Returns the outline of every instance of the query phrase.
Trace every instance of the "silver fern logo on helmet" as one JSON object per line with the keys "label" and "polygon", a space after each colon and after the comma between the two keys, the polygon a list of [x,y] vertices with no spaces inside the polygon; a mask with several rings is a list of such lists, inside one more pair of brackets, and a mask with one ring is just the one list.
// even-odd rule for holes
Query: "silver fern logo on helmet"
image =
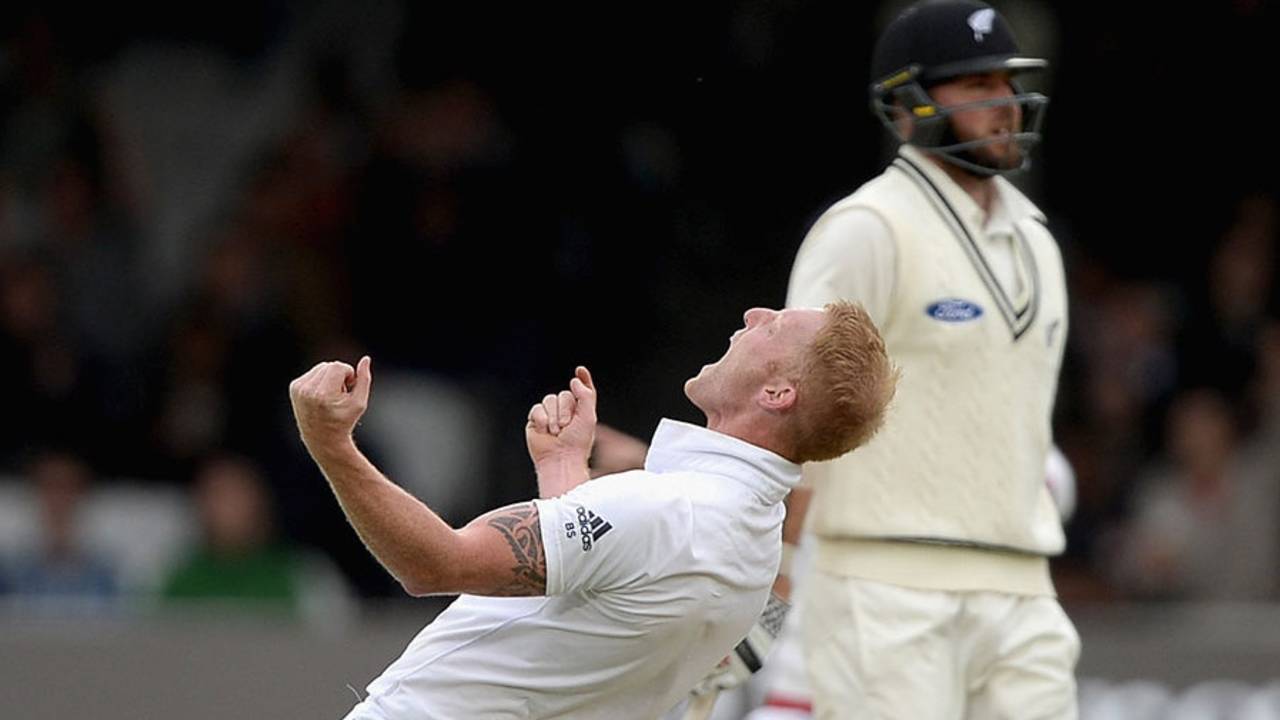
{"label": "silver fern logo on helmet", "polygon": [[986,36],[992,32],[996,14],[995,10],[990,8],[986,8],[977,11],[968,17],[968,25],[973,30],[975,42],[983,42]]}

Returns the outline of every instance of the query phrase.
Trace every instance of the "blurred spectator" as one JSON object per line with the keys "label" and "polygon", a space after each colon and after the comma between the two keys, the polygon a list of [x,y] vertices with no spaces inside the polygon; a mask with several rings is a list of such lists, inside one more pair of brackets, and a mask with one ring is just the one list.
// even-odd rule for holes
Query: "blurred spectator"
{"label": "blurred spectator", "polygon": [[1240,399],[1254,370],[1255,350],[1264,321],[1276,298],[1275,274],[1277,227],[1280,217],[1275,198],[1265,193],[1248,194],[1236,204],[1234,218],[1215,248],[1206,272],[1207,296],[1187,324],[1183,352],[1188,361],[1190,382],[1221,388],[1231,400]]}
{"label": "blurred spectator", "polygon": [[1280,320],[1273,318],[1267,322],[1260,333],[1257,351],[1257,376],[1253,386],[1252,408],[1259,427],[1253,442],[1262,455],[1261,460],[1275,467],[1280,467]]}
{"label": "blurred spectator", "polygon": [[207,308],[201,306],[188,309],[175,324],[168,337],[162,363],[163,377],[159,394],[159,404],[154,420],[157,443],[171,471],[177,471],[183,465],[211,452],[224,442],[227,425],[226,370],[229,338]]}
{"label": "blurred spectator", "polygon": [[1,434],[4,458],[12,466],[20,465],[20,457],[30,447],[48,443],[74,445],[88,439],[85,374],[80,355],[60,323],[58,283],[47,259],[34,252],[11,254],[0,259],[0,369],[10,381],[13,390],[7,405],[7,413],[14,418],[21,418],[21,425],[12,425],[17,432]]}
{"label": "blurred spectator", "polygon": [[1097,554],[1096,542],[1101,529],[1115,522],[1125,511],[1133,491],[1133,480],[1161,438],[1159,415],[1174,392],[1179,368],[1173,340],[1178,315],[1176,294],[1153,283],[1127,283],[1118,281],[1089,258],[1074,258],[1072,323],[1069,344],[1069,374],[1064,378],[1059,407],[1062,414],[1056,433],[1060,444],[1071,459],[1079,477],[1079,510],[1067,527],[1069,560],[1091,570],[1091,558]]}
{"label": "blurred spectator", "polygon": [[272,398],[298,362],[298,346],[288,323],[280,312],[278,278],[272,271],[267,244],[242,222],[233,223],[220,235],[205,260],[199,283],[175,314],[159,361],[161,372],[153,430],[165,469],[177,477],[189,475],[194,461],[224,447],[258,458],[280,439],[281,422],[271,412],[264,412],[263,398]]}
{"label": "blurred spectator", "polygon": [[315,578],[316,560],[300,550],[279,542],[273,536],[272,510],[266,486],[257,468],[245,459],[226,455],[215,457],[203,464],[196,476],[195,499],[203,533],[202,544],[175,568],[163,584],[161,594],[170,601],[233,601],[243,607],[302,615],[325,603],[307,597],[308,593],[344,593],[343,588],[326,577],[322,583]]}
{"label": "blurred spectator", "polygon": [[1275,598],[1280,569],[1280,470],[1242,449],[1237,423],[1222,395],[1213,390],[1196,390],[1177,398],[1168,421],[1167,457],[1153,465],[1141,482],[1134,507],[1134,515],[1121,530],[1115,550],[1115,578],[1121,587],[1139,596],[1204,600],[1262,600]]}
{"label": "blurred spectator", "polygon": [[81,509],[92,481],[90,470],[82,461],[70,454],[52,452],[38,456],[30,466],[30,479],[36,494],[41,525],[40,546],[31,553],[17,558],[10,573],[9,591],[27,603],[45,609],[76,608],[101,609],[118,594],[118,584],[113,567],[81,544],[80,535]]}

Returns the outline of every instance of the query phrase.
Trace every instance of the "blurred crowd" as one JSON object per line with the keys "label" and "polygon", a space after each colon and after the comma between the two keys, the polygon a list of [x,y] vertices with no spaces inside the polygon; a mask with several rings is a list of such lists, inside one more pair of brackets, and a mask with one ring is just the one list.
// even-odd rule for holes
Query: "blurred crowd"
{"label": "blurred crowd", "polygon": [[[139,26],[54,5],[6,10],[0,67],[0,368],[9,380],[0,470],[37,521],[6,533],[1,514],[0,593],[15,598],[82,598],[96,606],[139,593],[173,602],[222,596],[300,612],[344,596],[395,596],[392,581],[368,558],[296,439],[285,393],[289,380],[320,359],[374,356],[374,401],[360,440],[388,473],[454,521],[534,492],[521,435],[526,407],[583,362],[597,371],[604,420],[644,436],[660,414],[692,419],[678,383],[718,350],[743,307],[780,304],[790,261],[813,214],[872,174],[883,151],[863,106],[864,61],[880,10],[745,1],[694,13],[676,27],[658,13],[593,36],[560,27],[556,18],[510,18],[498,28],[480,10],[295,2],[164,13]],[[1245,156],[1184,168],[1183,187],[1143,206],[1136,194],[1160,191],[1160,169],[1134,167],[1125,178],[1070,164],[1090,117],[1091,72],[1141,54],[1106,34],[1127,27],[1125,16],[1091,36],[1084,12],[1062,8],[1053,29],[1080,47],[1059,47],[1045,162],[1030,180],[1063,240],[1073,306],[1069,347],[1057,409],[1057,441],[1076,469],[1079,503],[1068,525],[1069,553],[1054,568],[1065,598],[1280,600],[1280,287],[1275,276],[1280,198]],[[180,494],[195,526],[144,581],[133,578],[75,530],[83,508],[136,488]],[[1212,17],[1225,49],[1276,21],[1266,3],[1236,2]]]}
{"label": "blurred crowd", "polygon": [[1194,285],[1118,279],[1096,263],[1077,257],[1071,269],[1072,327],[1065,375],[1059,393],[1057,440],[1074,465],[1079,493],[1077,513],[1068,526],[1069,560],[1057,569],[1082,582],[1063,588],[1090,597],[1183,598],[1248,601],[1280,598],[1280,320],[1275,272],[1280,213],[1275,195],[1251,194],[1241,197]]}

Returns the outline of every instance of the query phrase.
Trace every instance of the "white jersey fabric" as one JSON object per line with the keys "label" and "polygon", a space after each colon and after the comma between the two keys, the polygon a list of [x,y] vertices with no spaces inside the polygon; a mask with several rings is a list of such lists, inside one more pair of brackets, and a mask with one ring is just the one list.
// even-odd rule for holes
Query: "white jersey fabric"
{"label": "white jersey fabric", "polygon": [[460,597],[417,636],[398,660],[368,686],[369,696],[347,715],[349,720],[405,720],[421,718],[656,718],[678,702],[747,632],[764,608],[780,559],[784,496],[800,479],[800,466],[767,450],[705,428],[664,419],[656,431],[643,469],[593,479],[557,498],[536,501],[547,560],[547,597],[519,598]]}
{"label": "white jersey fabric", "polygon": [[790,279],[788,306],[817,306],[839,298],[862,301],[878,324],[890,358],[903,372],[883,428],[866,446],[833,461],[806,466],[806,478],[815,489],[807,526],[817,539],[812,572],[805,581],[801,622],[815,717],[824,720],[870,718],[1074,718],[1079,637],[1055,599],[1047,559],[1064,549],[1061,525],[1045,481],[1046,459],[1052,446],[1051,417],[1067,329],[1067,296],[1060,253],[1040,211],[1007,180],[993,177],[994,196],[988,214],[944,170],[911,146],[903,146],[889,169],[825,211],[803,242]]}
{"label": "white jersey fabric", "polygon": [[805,472],[816,493],[810,526],[819,539],[815,565],[825,571],[911,587],[948,590],[987,590],[1039,595],[1053,594],[1046,558],[1063,550],[1063,532],[1044,478],[1045,459],[1052,445],[1050,421],[1067,328],[1066,294],[1060,254],[1039,210],[1004,178],[995,177],[992,210],[987,214],[942,169],[906,145],[887,171],[823,213],[799,250],[789,286],[789,306],[818,306],[838,298],[864,301],[878,323],[891,358],[903,372],[883,429],[863,448],[830,462],[809,465]]}
{"label": "white jersey fabric", "polygon": [[[900,261],[897,242],[880,209],[852,203],[845,200],[822,214],[807,234],[794,264],[788,290],[787,307],[819,307],[835,299],[855,300],[862,305],[878,328],[886,326],[893,306]],[[973,200],[947,180],[942,170],[936,170],[920,152],[909,146],[903,146],[900,152],[937,180],[951,203],[967,221],[996,282],[1011,297],[1023,296],[1028,290],[1024,277],[1019,273],[1016,252],[1017,222],[1023,218],[1012,215],[1010,207],[1038,214],[1012,185],[1001,179],[996,182],[997,197],[988,215]]]}

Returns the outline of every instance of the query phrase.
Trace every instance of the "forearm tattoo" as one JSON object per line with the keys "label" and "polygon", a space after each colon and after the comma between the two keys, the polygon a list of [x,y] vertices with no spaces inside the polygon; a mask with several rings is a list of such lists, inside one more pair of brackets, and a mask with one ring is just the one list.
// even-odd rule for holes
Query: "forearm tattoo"
{"label": "forearm tattoo", "polygon": [[505,584],[495,589],[492,594],[502,596],[527,596],[544,594],[546,590],[546,558],[540,531],[539,513],[535,503],[529,503],[511,506],[492,512],[485,522],[500,533],[509,545],[515,562],[511,569],[513,577]]}

